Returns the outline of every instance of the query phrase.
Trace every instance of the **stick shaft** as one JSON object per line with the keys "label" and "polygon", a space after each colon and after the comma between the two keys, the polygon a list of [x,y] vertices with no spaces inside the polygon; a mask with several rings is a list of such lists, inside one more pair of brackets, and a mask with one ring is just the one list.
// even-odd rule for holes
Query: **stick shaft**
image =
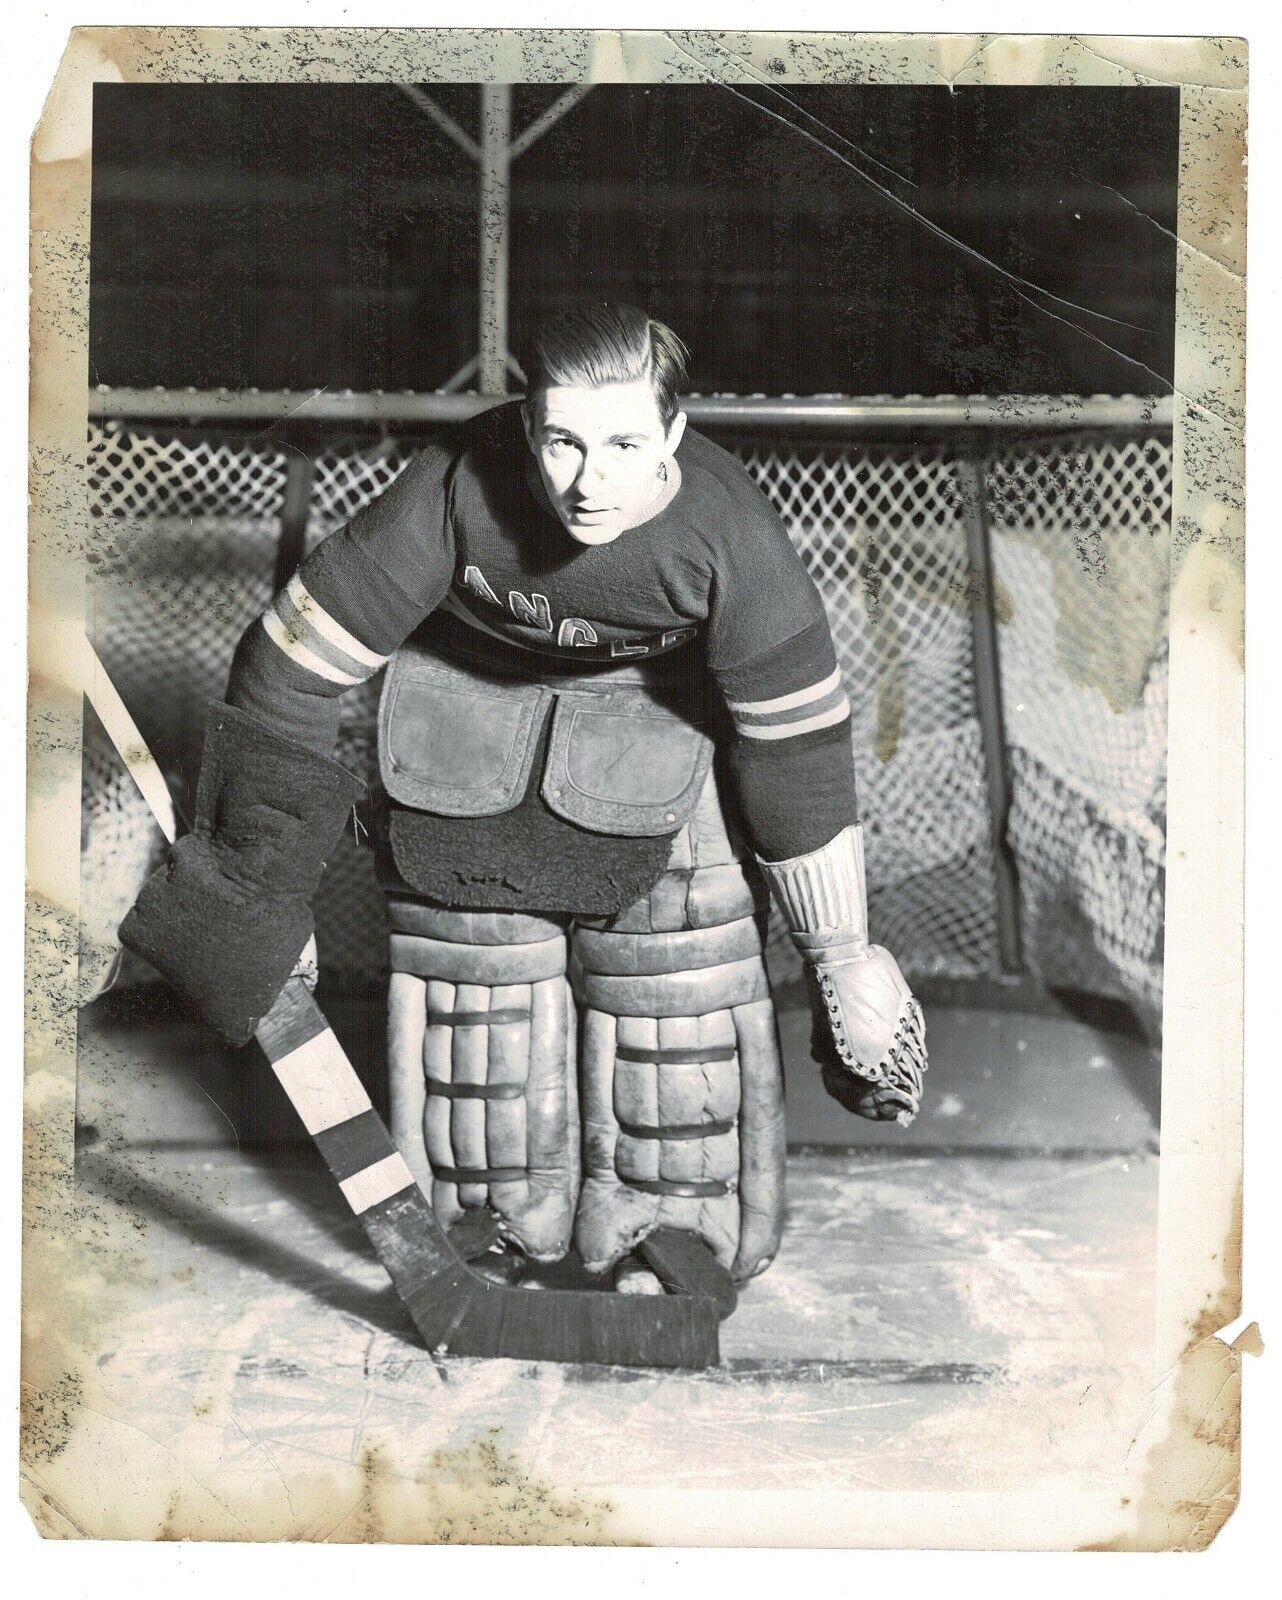
{"label": "stick shaft", "polygon": [[106,672],[93,646],[85,638],[84,645],[85,658],[82,676],[84,692],[128,772],[133,779],[168,842],[173,843],[177,834],[177,818],[171,795],[160,768],[118,691]]}

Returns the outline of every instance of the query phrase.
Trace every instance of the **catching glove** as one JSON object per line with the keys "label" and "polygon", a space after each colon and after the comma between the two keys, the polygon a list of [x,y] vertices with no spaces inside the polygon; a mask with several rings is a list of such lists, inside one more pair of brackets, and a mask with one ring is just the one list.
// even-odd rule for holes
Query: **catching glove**
{"label": "catching glove", "polygon": [[780,862],[759,861],[803,959],[813,1012],[812,1053],[820,1065],[826,1090],[849,1110],[872,1120],[893,1120],[907,1126],[919,1111],[927,1062],[923,1014],[889,951],[868,942],[862,827],[854,824],[816,852]]}

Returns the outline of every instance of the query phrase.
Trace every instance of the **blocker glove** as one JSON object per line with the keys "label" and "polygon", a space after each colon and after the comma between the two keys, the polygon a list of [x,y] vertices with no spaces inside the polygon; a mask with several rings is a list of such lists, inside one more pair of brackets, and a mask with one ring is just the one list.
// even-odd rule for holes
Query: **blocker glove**
{"label": "blocker glove", "polygon": [[759,860],[804,963],[813,1014],[811,1053],[820,1064],[826,1090],[852,1112],[870,1119],[911,1123],[920,1106],[926,1060],[924,1016],[889,951],[869,943],[862,827],[853,824],[816,852],[776,863]]}
{"label": "blocker glove", "polygon": [[290,976],[314,933],[310,904],[324,865],[365,785],[339,764],[281,736],[253,715],[221,703],[210,708],[193,830],[170,847],[166,862],[148,880],[120,929],[121,943],[153,964],[196,1004],[204,1018],[231,1044],[246,1043]]}

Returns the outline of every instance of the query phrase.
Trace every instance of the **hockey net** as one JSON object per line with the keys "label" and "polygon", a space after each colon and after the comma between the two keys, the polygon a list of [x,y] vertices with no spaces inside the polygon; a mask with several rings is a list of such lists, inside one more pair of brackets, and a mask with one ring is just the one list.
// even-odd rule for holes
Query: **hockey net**
{"label": "hockey net", "polygon": [[[1005,842],[1015,865],[1023,963],[1044,982],[1125,999],[1154,1027],[1160,1015],[1166,701],[1165,653],[1171,484],[1170,439],[1154,428],[1031,436],[920,429],[911,439],[878,437],[875,429],[822,440],[762,425],[723,436],[779,511],[824,596],[855,713],[853,737],[865,831],[873,933],[914,977],[981,978],[999,968],[994,848],[975,670],[976,582],[966,540],[966,485],[979,470],[994,586],[1010,807]],[[91,553],[90,630],[101,658],[187,810],[208,700],[222,694],[234,644],[272,593],[289,456],[279,437],[108,420],[90,426],[88,467],[95,540]],[[89,991],[116,958],[114,929],[162,847],[159,834],[93,717],[87,716],[84,773],[83,961]],[[316,907],[322,962],[328,971],[368,981],[383,971],[383,910],[368,851],[347,837],[328,868]],[[314,444],[306,543],[309,549],[383,490],[413,455],[414,439],[387,429],[380,438],[336,437]],[[340,759],[371,778],[377,680],[346,697]],[[777,977],[796,976],[790,951],[776,928],[770,957]]]}

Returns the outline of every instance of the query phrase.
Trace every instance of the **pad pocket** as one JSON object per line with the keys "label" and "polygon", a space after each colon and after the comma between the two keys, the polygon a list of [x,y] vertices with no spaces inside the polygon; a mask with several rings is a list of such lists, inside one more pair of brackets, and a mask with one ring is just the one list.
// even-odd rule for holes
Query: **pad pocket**
{"label": "pad pocket", "polygon": [[543,712],[552,692],[540,685],[485,681],[408,645],[400,649],[390,669],[380,702],[378,739],[380,772],[388,794],[401,804],[445,816],[478,817],[502,813],[517,805],[527,786]]}
{"label": "pad pocket", "polygon": [[688,821],[696,806],[713,761],[713,742],[699,726],[657,705],[649,696],[626,690],[598,691],[563,690],[558,692],[541,795],[554,812],[590,831],[627,836],[654,836],[674,833]]}

